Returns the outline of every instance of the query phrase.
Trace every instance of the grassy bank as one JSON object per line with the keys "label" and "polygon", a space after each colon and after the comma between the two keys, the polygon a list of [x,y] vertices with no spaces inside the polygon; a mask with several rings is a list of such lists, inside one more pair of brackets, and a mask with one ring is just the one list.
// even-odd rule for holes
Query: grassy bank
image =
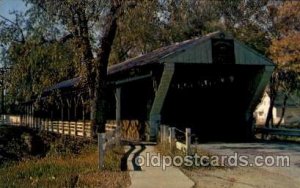
{"label": "grassy bank", "polygon": [[[1,187],[128,187],[130,183],[130,179],[127,172],[121,172],[120,167],[120,162],[124,152],[121,146],[109,148],[106,155],[105,162],[106,166],[104,171],[99,171],[97,167],[97,161],[98,159],[96,143],[88,140],[80,140],[72,138],[56,136],[43,133],[39,133],[39,135],[34,135],[46,140],[45,147],[47,152],[43,151],[43,155],[29,155],[29,153],[20,157],[18,161],[15,160],[4,163],[0,169],[0,183]],[[22,139],[17,134],[15,140]],[[13,143],[15,144],[21,142],[21,140]],[[9,140],[7,145],[12,145]],[[10,132],[7,128],[4,132]],[[15,145],[15,149],[20,146]]]}

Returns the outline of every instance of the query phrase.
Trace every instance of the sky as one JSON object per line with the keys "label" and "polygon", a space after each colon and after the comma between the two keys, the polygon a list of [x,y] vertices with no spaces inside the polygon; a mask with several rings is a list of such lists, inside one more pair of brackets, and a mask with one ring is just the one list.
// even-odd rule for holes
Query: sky
{"label": "sky", "polygon": [[[21,0],[0,0],[0,15],[4,17],[13,21],[15,19],[14,16],[9,14],[11,12],[15,10],[18,11],[25,11],[26,9],[25,3]],[[0,59],[0,67],[4,66],[3,65],[3,63]],[[0,53],[2,53],[2,49],[0,46]]]}
{"label": "sky", "polygon": [[15,10],[20,11],[24,11],[26,8],[25,3],[21,0],[0,0],[0,15],[1,15],[7,18],[11,19],[15,18],[13,16],[8,13]]}

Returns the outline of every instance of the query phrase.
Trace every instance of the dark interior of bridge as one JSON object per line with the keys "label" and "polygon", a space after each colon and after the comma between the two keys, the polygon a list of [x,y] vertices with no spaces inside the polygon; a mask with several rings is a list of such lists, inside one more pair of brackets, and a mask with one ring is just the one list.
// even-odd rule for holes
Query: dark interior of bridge
{"label": "dark interior of bridge", "polygon": [[221,65],[177,64],[175,70],[175,74],[166,99],[164,105],[162,113],[162,123],[180,128],[190,127],[199,141],[239,141],[245,138],[247,127],[245,120],[245,115],[256,88],[257,84],[257,77],[262,70],[262,66],[236,65]]}

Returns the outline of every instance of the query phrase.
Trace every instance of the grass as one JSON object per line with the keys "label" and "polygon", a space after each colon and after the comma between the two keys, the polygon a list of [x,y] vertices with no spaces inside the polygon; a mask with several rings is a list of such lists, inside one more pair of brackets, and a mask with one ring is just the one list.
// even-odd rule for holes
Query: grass
{"label": "grass", "polygon": [[48,135],[46,139],[50,146],[45,156],[29,157],[20,161],[13,161],[5,164],[0,167],[0,187],[128,187],[130,184],[130,180],[128,172],[121,172],[120,168],[121,164],[120,163],[125,150],[120,146],[111,147],[107,150],[105,158],[105,169],[101,171],[98,170],[98,160],[97,147],[96,143],[92,141],[80,140],[68,137],[59,137],[55,138],[52,134],[52,137]]}
{"label": "grass", "polygon": [[300,137],[286,136],[274,136],[273,135],[272,140],[276,141],[280,141],[285,142],[285,141],[287,142],[291,142],[300,143]]}
{"label": "grass", "polygon": [[[164,143],[160,143],[156,146],[156,150],[162,155],[165,156],[169,156],[173,157],[178,156],[185,157],[186,155],[184,152],[177,149],[175,147],[171,148],[169,143],[163,144]],[[224,166],[215,166],[211,165],[211,163],[208,165],[203,166],[195,165],[197,163],[195,163],[191,166],[186,166],[184,165],[179,168],[184,171],[188,170],[207,169],[207,170],[222,169],[228,168],[230,167]],[[192,156],[196,155],[197,154],[199,156],[206,156],[210,157],[215,155],[214,154],[202,149],[193,147],[191,150]],[[219,164],[221,164],[221,161],[219,161]]]}

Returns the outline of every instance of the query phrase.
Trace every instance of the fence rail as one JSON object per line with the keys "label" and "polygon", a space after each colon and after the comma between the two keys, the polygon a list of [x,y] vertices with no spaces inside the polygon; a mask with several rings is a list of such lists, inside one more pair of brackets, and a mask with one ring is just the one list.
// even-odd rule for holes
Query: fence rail
{"label": "fence rail", "polygon": [[[77,136],[84,137],[92,137],[92,128],[91,121],[57,121],[43,120],[40,118],[36,118],[32,116],[28,116],[22,119],[22,116],[6,115],[1,115],[0,120],[0,125],[26,126],[27,127],[43,131],[52,132],[65,135]],[[107,146],[110,147],[110,145],[116,144],[120,142],[121,129],[115,124],[111,124],[107,123],[105,128],[107,133],[102,133],[98,134],[99,168],[103,170],[104,164],[104,159],[105,153]]]}
{"label": "fence rail", "polygon": [[[161,143],[166,143],[170,144],[170,148],[174,148],[173,147],[186,153],[186,155],[190,155],[191,153],[191,130],[190,128],[186,128],[185,132],[174,127],[170,127],[166,125],[161,125],[160,129]],[[182,134],[184,134],[185,139],[183,141],[179,140],[176,139],[176,132],[178,132]]]}
{"label": "fence rail", "polygon": [[300,130],[298,129],[290,129],[274,128],[256,128],[256,133],[261,133],[263,135],[274,135],[285,136],[289,136],[300,137]]}
{"label": "fence rail", "polygon": [[1,115],[0,120],[0,124],[2,125],[6,124],[8,125],[12,125],[19,126],[21,123],[21,117],[16,115]]}
{"label": "fence rail", "polygon": [[[46,120],[39,118],[31,117],[27,117],[27,119],[26,120],[20,116],[10,115],[2,115],[1,118],[0,124],[4,125],[23,126],[27,127],[44,131],[57,133],[65,135],[77,136],[86,137],[91,137],[92,135],[92,130],[91,121],[56,121]],[[27,120],[30,119],[30,121]]]}

